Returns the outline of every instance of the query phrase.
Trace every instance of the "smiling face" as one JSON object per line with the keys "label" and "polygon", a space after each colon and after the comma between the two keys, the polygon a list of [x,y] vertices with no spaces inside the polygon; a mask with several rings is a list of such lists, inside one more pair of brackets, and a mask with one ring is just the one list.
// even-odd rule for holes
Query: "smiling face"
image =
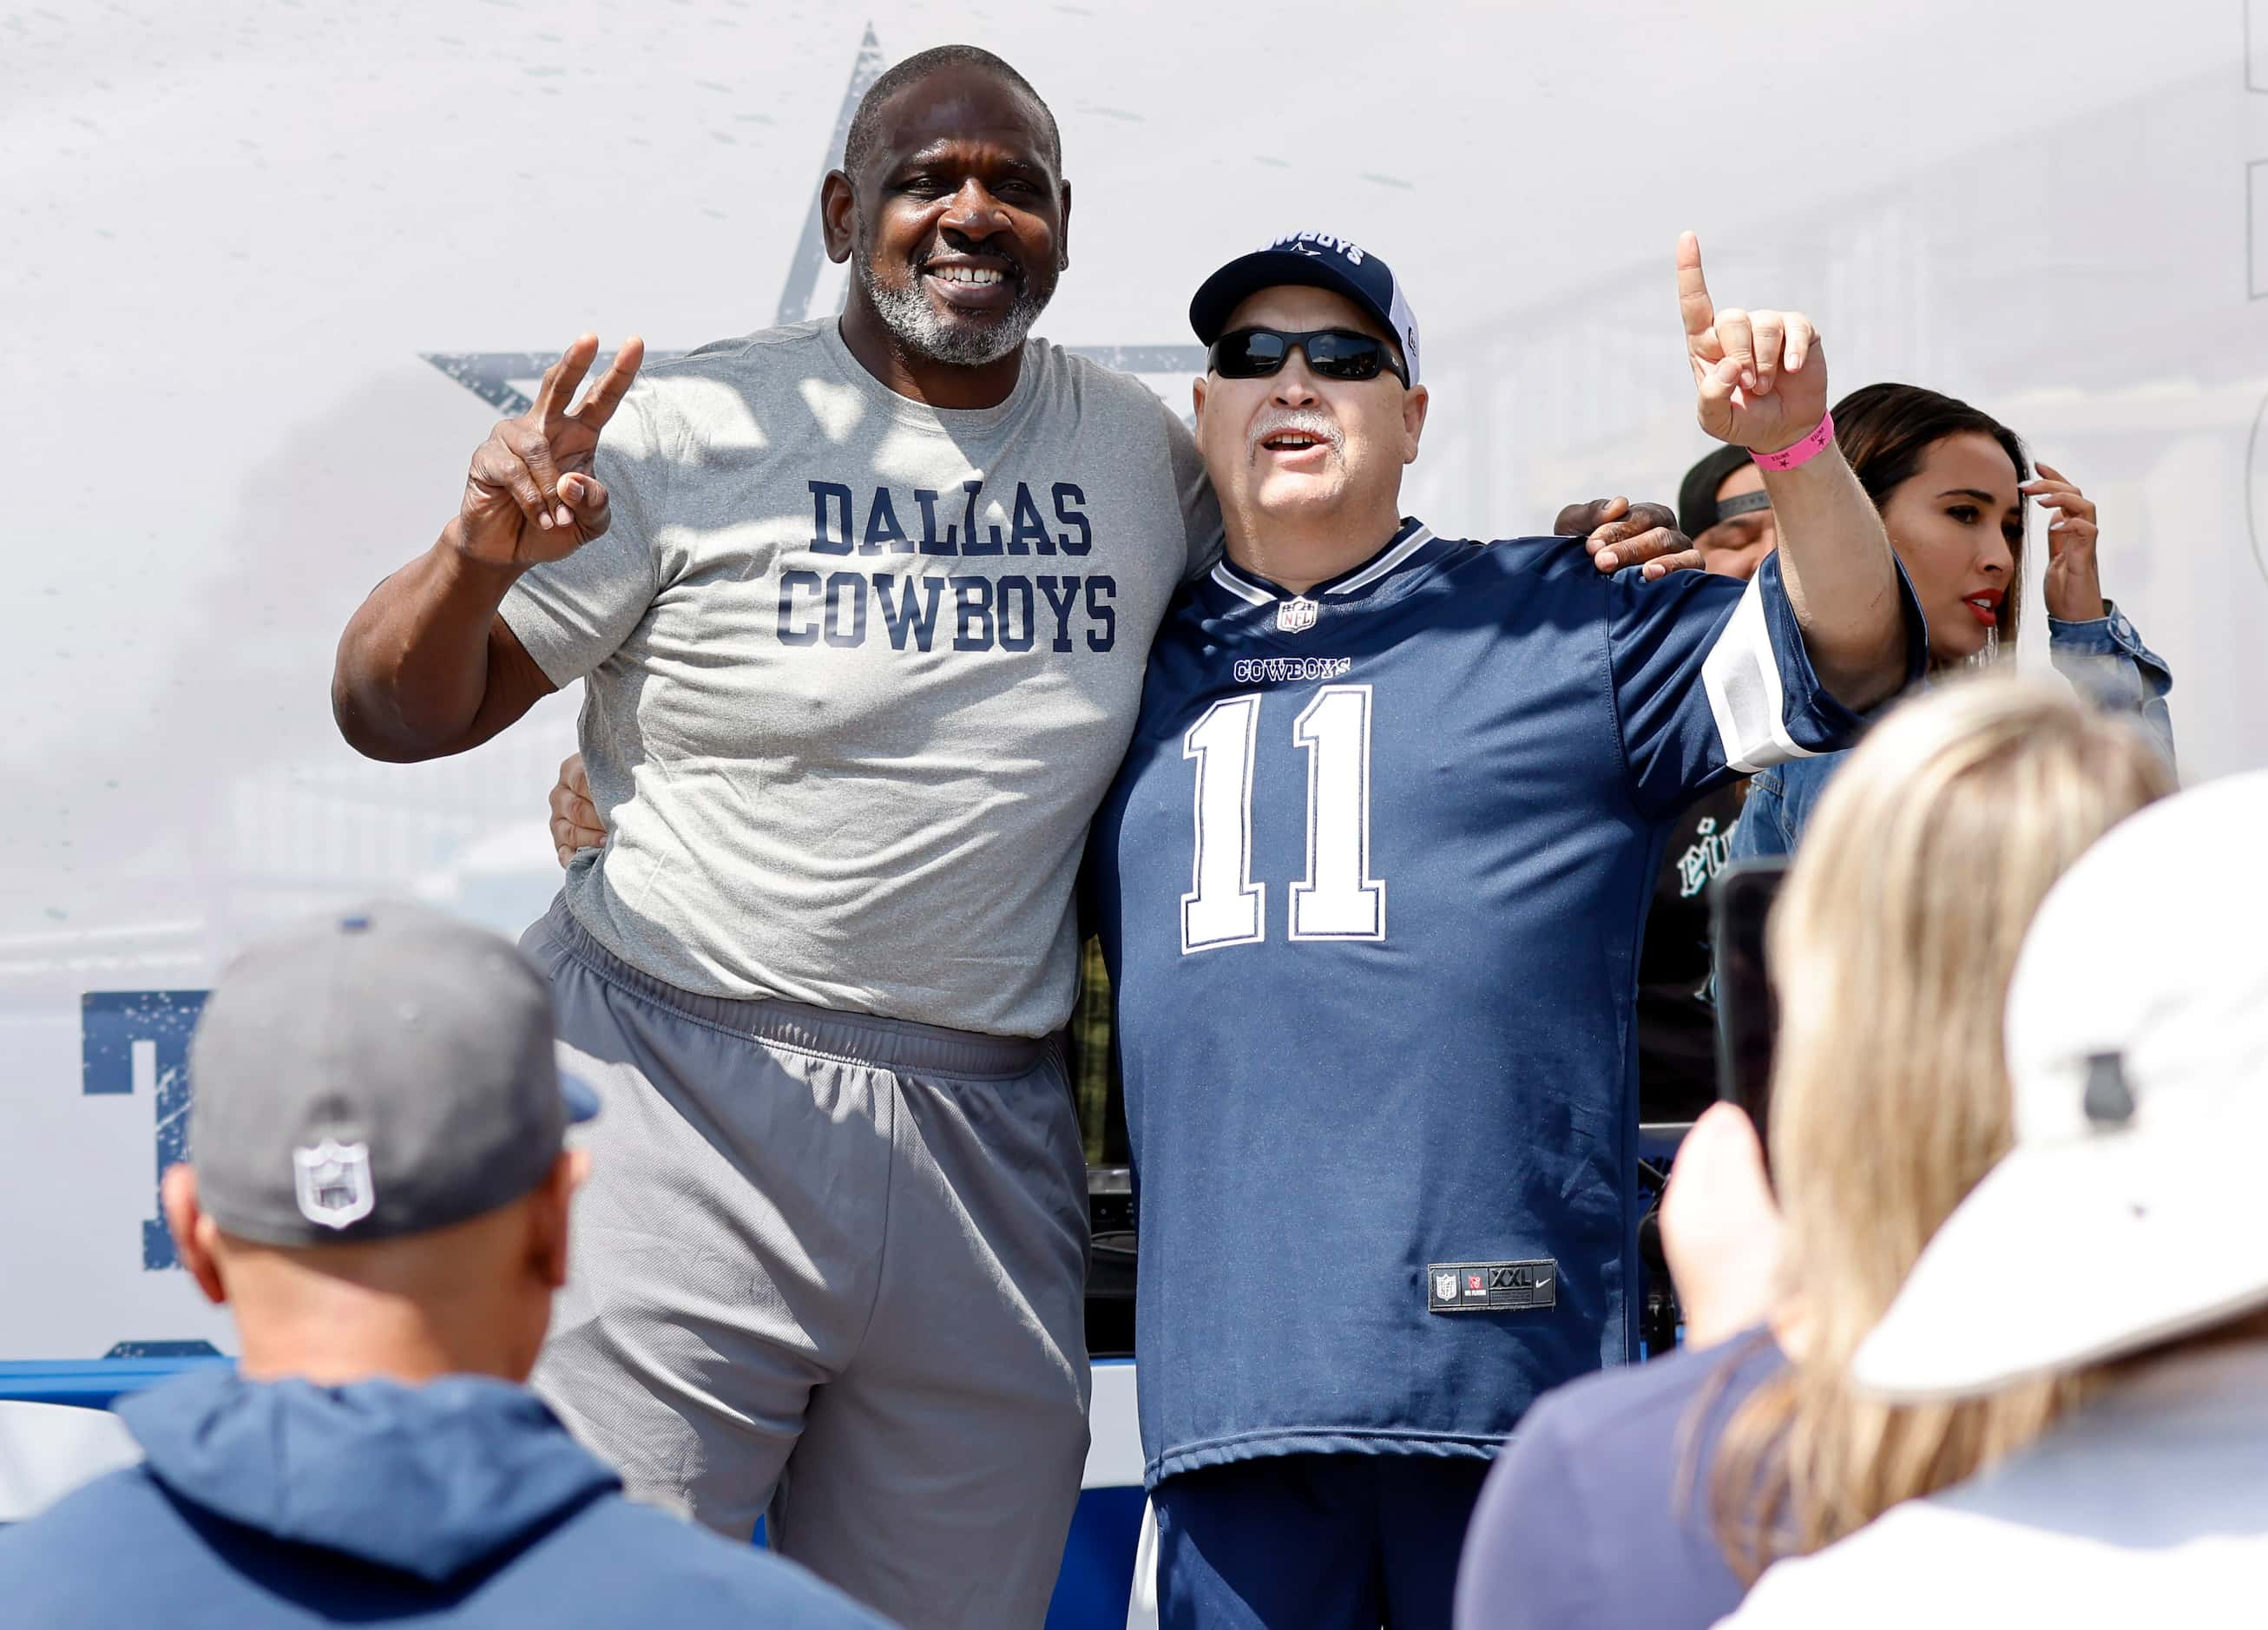
{"label": "smiling face", "polygon": [[[1400,471],[1416,457],[1425,414],[1426,393],[1422,386],[1406,389],[1390,371],[1362,382],[1326,379],[1311,372],[1303,351],[1294,351],[1274,374],[1258,379],[1226,379],[1211,372],[1197,385],[1197,440],[1227,520],[1232,542],[1339,528],[1366,553],[1383,543],[1397,520]],[[1251,294],[1232,312],[1222,331],[1255,327],[1296,332],[1339,328],[1390,340],[1388,331],[1351,299],[1327,290],[1286,284]]]}
{"label": "smiling face", "polygon": [[1914,475],[1886,494],[1881,506],[1887,533],[1915,588],[1927,621],[1933,660],[1954,662],[1977,653],[2004,621],[2007,599],[2017,590],[2024,520],[2017,474],[2008,454],[1992,436],[1981,431],[1963,431],[1930,445]]}
{"label": "smiling face", "polygon": [[982,366],[1015,352],[1050,298],[1066,259],[1070,188],[1061,180],[1051,126],[1033,98],[981,67],[940,67],[899,91],[879,114],[876,140],[854,178],[830,174],[822,201],[834,258],[850,254],[856,273],[852,299],[868,305],[900,345],[917,358],[953,365]]}

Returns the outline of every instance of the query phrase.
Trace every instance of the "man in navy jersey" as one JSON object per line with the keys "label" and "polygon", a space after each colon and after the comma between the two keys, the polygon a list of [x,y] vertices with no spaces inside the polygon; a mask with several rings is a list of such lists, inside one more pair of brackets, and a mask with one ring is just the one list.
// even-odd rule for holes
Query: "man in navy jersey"
{"label": "man in navy jersey", "polygon": [[1138,1342],[1143,1437],[1160,1531],[1160,1613],[1166,1626],[1447,1625],[1460,1539],[1490,1457],[1535,1393],[1631,1353],[1639,1306],[1632,996],[1646,903],[1670,823],[1696,797],[1741,772],[1840,746],[1867,708],[1920,672],[1926,637],[1873,507],[1833,445],[1817,335],[1800,314],[1713,310],[1690,235],[1678,246],[1680,297],[1703,428],[1757,454],[1780,525],[1781,548],[1749,584],[1699,573],[1600,575],[1579,538],[1449,541],[1399,513],[1400,470],[1416,457],[1427,411],[1415,319],[1387,266],[1345,240],[1301,233],[1223,267],[1190,308],[1211,370],[1196,388],[1197,438],[1226,520],[1227,558],[1180,595],[1154,640],[1133,742],[1090,839],[1087,884],[1113,977],[1141,1209]]}

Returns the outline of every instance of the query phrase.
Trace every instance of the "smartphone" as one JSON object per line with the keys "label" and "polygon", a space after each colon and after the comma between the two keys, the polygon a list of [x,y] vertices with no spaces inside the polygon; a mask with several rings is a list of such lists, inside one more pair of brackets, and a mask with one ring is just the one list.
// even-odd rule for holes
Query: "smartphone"
{"label": "smartphone", "polygon": [[1768,916],[1786,873],[1787,856],[1748,859],[1724,868],[1711,882],[1713,974],[1716,1014],[1719,1097],[1742,1108],[1769,1152],[1771,1083],[1777,1026],[1777,1003],[1769,976],[1766,933]]}

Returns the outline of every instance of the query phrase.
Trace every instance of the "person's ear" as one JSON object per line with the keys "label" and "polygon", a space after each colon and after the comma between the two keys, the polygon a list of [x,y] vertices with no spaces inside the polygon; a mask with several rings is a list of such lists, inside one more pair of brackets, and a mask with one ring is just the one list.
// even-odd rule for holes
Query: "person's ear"
{"label": "person's ear", "polygon": [[1069,181],[1060,183],[1059,195],[1060,218],[1058,231],[1058,271],[1068,269],[1071,263],[1068,244],[1071,207],[1071,189]]}
{"label": "person's ear", "polygon": [[822,181],[820,206],[825,251],[830,262],[840,264],[850,258],[856,226],[855,201],[850,179],[843,170],[830,170]]}
{"label": "person's ear", "polygon": [[1423,384],[1412,386],[1405,391],[1403,409],[1404,440],[1403,461],[1408,465],[1416,460],[1427,416],[1430,396]]}
{"label": "person's ear", "polygon": [[1194,425],[1194,432],[1201,436],[1203,417],[1206,395],[1206,381],[1204,376],[1198,376],[1192,380],[1192,395]]}
{"label": "person's ear", "polygon": [[544,1282],[556,1290],[564,1286],[568,1274],[571,1205],[574,1195],[589,1175],[591,1158],[587,1151],[569,1148],[561,1152],[550,1172],[534,1194],[534,1224],[531,1241],[533,1265]]}
{"label": "person's ear", "polygon": [[225,1287],[218,1272],[215,1245],[220,1230],[213,1219],[200,1209],[195,1173],[188,1164],[177,1164],[166,1170],[161,1182],[161,1205],[181,1265],[210,1302],[222,1306],[226,1301]]}

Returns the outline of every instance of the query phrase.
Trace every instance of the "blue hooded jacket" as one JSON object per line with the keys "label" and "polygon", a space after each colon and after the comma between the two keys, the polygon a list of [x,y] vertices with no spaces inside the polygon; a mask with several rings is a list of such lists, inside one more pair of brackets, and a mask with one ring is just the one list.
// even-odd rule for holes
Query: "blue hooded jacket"
{"label": "blue hooded jacket", "polygon": [[351,1623],[456,1626],[718,1626],[870,1630],[885,1623],[784,1560],[720,1539],[623,1497],[616,1477],[575,1442],[534,1393],[497,1380],[453,1376],[416,1388],[380,1380],[331,1388],[298,1381],[256,1383],[215,1368],[127,1400],[118,1410],[148,1458],[74,1493],[32,1522],[0,1531],[0,1619],[47,1630],[155,1624],[187,1630],[272,1630]]}

